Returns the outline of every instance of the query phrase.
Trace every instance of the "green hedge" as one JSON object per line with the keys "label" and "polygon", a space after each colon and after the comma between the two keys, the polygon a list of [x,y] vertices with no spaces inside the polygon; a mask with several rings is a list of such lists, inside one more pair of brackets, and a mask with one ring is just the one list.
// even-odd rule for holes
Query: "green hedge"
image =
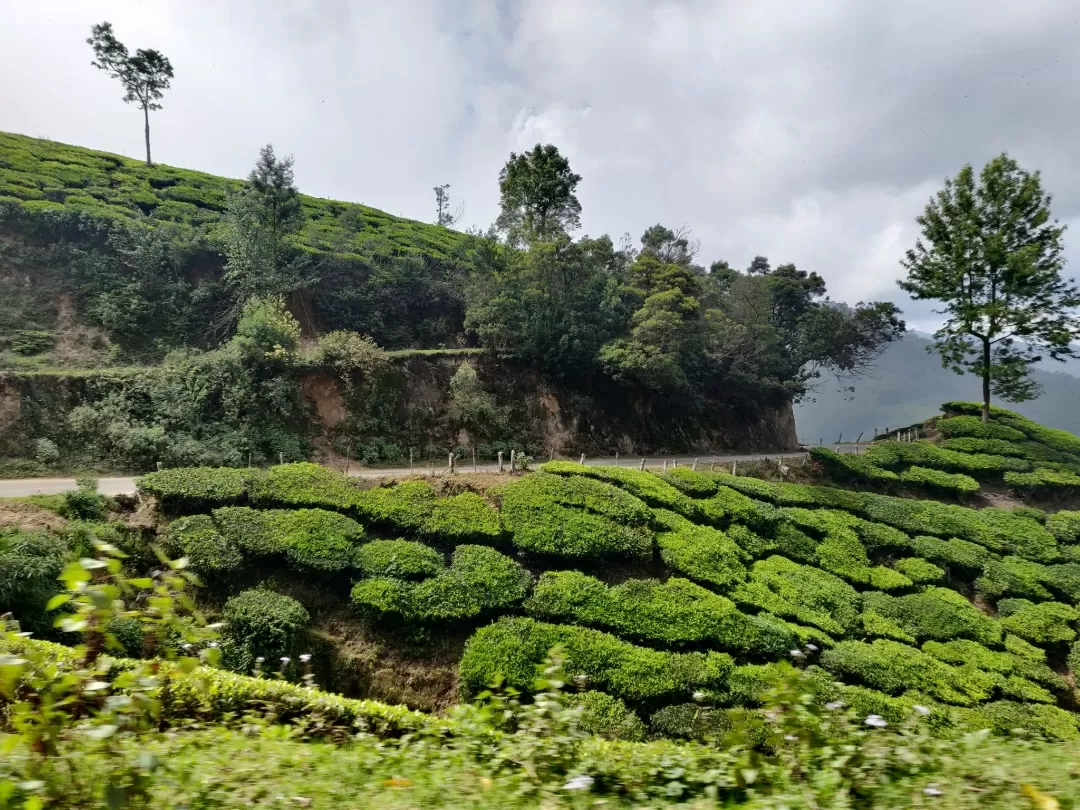
{"label": "green hedge", "polygon": [[720,481],[717,475],[710,473],[694,471],[686,467],[680,467],[668,471],[664,474],[663,479],[689,496],[696,498],[707,498],[716,494],[720,485]]}
{"label": "green hedge", "polygon": [[[357,514],[366,521],[400,532],[421,532],[433,514],[436,502],[436,495],[432,486],[424,481],[406,481],[390,487],[376,487],[362,491],[356,496],[355,507]],[[442,521],[447,524],[447,515]]]}
{"label": "green hedge", "polygon": [[261,589],[253,589],[242,592],[225,603],[223,614],[226,623],[225,636],[229,644],[223,649],[222,662],[230,669],[240,672],[250,671],[258,655],[268,660],[270,670],[277,667],[279,657],[299,653],[297,647],[310,620],[310,615],[300,602],[288,596]]}
{"label": "green hedge", "polygon": [[1071,472],[1059,471],[1042,468],[1038,468],[1030,472],[1010,472],[1005,474],[1004,479],[1006,484],[1018,492],[1032,496],[1042,497],[1067,495],[1074,494],[1080,490],[1080,475]]}
{"label": "green hedge", "polygon": [[781,518],[774,506],[754,500],[739,492],[726,486],[720,486],[715,494],[701,503],[702,511],[709,522],[723,526],[727,526],[734,522],[742,524],[757,532],[767,534],[772,532]]}
{"label": "green hedge", "polygon": [[502,530],[499,515],[480,495],[470,492],[465,492],[454,496],[435,500],[431,513],[423,522],[420,529],[421,535],[430,540],[450,544],[465,542],[493,544],[501,540]]}
{"label": "green hedge", "polygon": [[259,471],[250,469],[198,467],[166,469],[147,474],[137,479],[136,484],[140,494],[152,496],[158,500],[164,510],[170,512],[196,512],[219,506],[242,503],[246,500],[251,483],[260,476]]}
{"label": "green hedge", "polygon": [[1009,556],[1001,559],[991,559],[985,564],[982,574],[975,582],[976,589],[980,594],[993,598],[1009,595],[1028,597],[1041,600],[1048,600],[1052,598],[1052,594],[1042,583],[1050,577],[1050,572],[1046,566],[1016,557]]}
{"label": "green hedge", "polygon": [[584,732],[610,740],[641,741],[645,739],[646,733],[645,725],[635,712],[627,708],[624,702],[603,692],[591,690],[578,693],[566,693],[565,697],[568,705],[572,707],[581,707],[577,726]]}
{"label": "green hedge", "polygon": [[872,609],[866,608],[861,616],[863,631],[869,638],[885,638],[912,644],[917,642],[915,636],[908,632],[895,621],[880,614]]}
{"label": "green hedge", "polygon": [[669,568],[695,581],[722,587],[744,580],[748,576],[744,562],[751,556],[725,533],[712,527],[696,525],[680,515],[669,511],[657,509],[654,514],[659,530],[656,535],[656,541],[662,562]]}
{"label": "green hedge", "polygon": [[419,582],[387,577],[367,578],[356,583],[351,592],[352,602],[361,609],[377,614],[392,616],[410,622],[430,622],[474,618],[488,611],[513,607],[525,598],[532,584],[532,577],[519,563],[491,548],[483,546],[461,545],[454,550],[450,566],[434,576]]}
{"label": "green hedge", "polygon": [[844,635],[857,627],[860,599],[859,594],[848,584],[838,577],[813,567],[797,564],[779,556],[773,556],[753,564],[750,580],[737,586],[730,595],[735,602],[814,626],[832,635]]}
{"label": "green hedge", "polygon": [[937,659],[956,666],[970,666],[1007,676],[1014,675],[1030,681],[1036,681],[1055,689],[1063,691],[1069,688],[1068,681],[1044,663],[1019,656],[1014,653],[990,650],[975,641],[959,639],[947,642],[928,641],[922,645],[922,651]]}
{"label": "green hedge", "polygon": [[944,569],[924,559],[915,557],[897,559],[893,564],[893,568],[901,573],[917,584],[933,583],[941,580],[945,575]]}
{"label": "green hedge", "polygon": [[213,517],[221,534],[247,554],[262,556],[282,555],[298,568],[322,571],[340,571],[355,566],[356,546],[364,539],[365,533],[361,525],[346,515],[320,509],[304,509],[288,510],[276,509],[258,510],[245,507],[226,507],[214,510]]}
{"label": "green hedge", "polygon": [[979,485],[976,480],[965,474],[947,473],[939,470],[916,466],[912,466],[902,472],[899,477],[906,485],[920,488],[931,492],[951,494],[957,496],[973,494],[979,490]]}
{"label": "green hedge", "polygon": [[1063,510],[1049,516],[1046,522],[1046,527],[1059,542],[1065,544],[1075,544],[1080,543],[1080,511],[1067,511]]}
{"label": "green hedge", "polygon": [[348,512],[353,509],[361,491],[361,485],[358,479],[351,478],[321,465],[303,462],[274,466],[251,481],[250,496],[253,504],[264,507],[317,508]]}
{"label": "green hedge", "polygon": [[526,612],[540,619],[566,621],[611,631],[630,640],[662,643],[666,645],[704,644],[746,655],[773,657],[784,654],[798,643],[794,634],[778,621],[742,614],[730,600],[683,579],[673,578],[662,583],[656,580],[631,580],[610,588],[597,579],[575,571],[543,573],[525,607]]}
{"label": "green hedge", "polygon": [[169,524],[167,531],[167,541],[170,551],[174,554],[181,554],[187,557],[191,568],[198,574],[212,576],[237,570],[243,564],[243,557],[235,542],[219,533],[210,515],[193,515],[176,520]]}
{"label": "green hedge", "polygon": [[865,455],[853,454],[840,454],[825,447],[813,447],[808,451],[811,459],[821,464],[829,476],[836,480],[859,484],[887,485],[899,481],[895,472],[881,468]]}
{"label": "green hedge", "polygon": [[913,689],[946,703],[962,706],[972,706],[987,700],[993,693],[997,680],[993,675],[971,667],[954,667],[924,653],[915,647],[889,640],[879,639],[869,643],[854,641],[843,641],[821,655],[822,665],[835,674],[854,679],[893,696]]}
{"label": "green hedge", "polygon": [[970,572],[981,571],[991,555],[983,546],[960,539],[943,540],[937,537],[919,536],[913,539],[913,549],[920,557],[933,562],[941,563],[957,570]]}
{"label": "green hedge", "polygon": [[982,439],[996,439],[1014,442],[1023,441],[1026,437],[1023,432],[1014,428],[992,421],[985,423],[979,417],[964,415],[946,418],[939,418],[936,423],[937,429],[947,437],[968,437]]}
{"label": "green hedge", "polygon": [[920,441],[907,443],[888,441],[872,445],[866,452],[866,457],[879,466],[896,469],[910,465],[950,472],[974,475],[998,475],[1007,471],[1025,471],[1032,467],[1027,461],[1007,456],[973,452],[961,452],[938,446],[927,441]]}
{"label": "green hedge", "polygon": [[998,734],[1007,735],[1021,730],[1033,736],[1065,741],[1080,739],[1077,715],[1054,706],[1015,702],[1002,700],[986,704],[964,714],[965,724],[972,728],[987,729]]}
{"label": "green hedge", "polygon": [[1029,450],[1025,448],[1023,444],[1002,439],[985,439],[970,437],[957,437],[941,440],[937,446],[943,450],[948,450],[966,454],[987,454],[993,456],[1000,456],[1028,458]]}
{"label": "green hedge", "polygon": [[537,675],[536,669],[556,646],[562,649],[564,671],[571,677],[583,674],[590,686],[630,702],[669,700],[690,697],[695,690],[722,690],[734,665],[730,656],[720,653],[670,653],[639,647],[597,630],[539,622],[533,619],[504,617],[495,623],[480,629],[467,642],[460,663],[460,680],[463,693],[468,696],[478,694],[500,678],[507,685],[526,692],[531,691]]}
{"label": "green hedge", "polygon": [[708,743],[716,743],[722,740],[733,726],[727,712],[695,703],[681,703],[663,707],[650,716],[649,727],[653,734],[667,738],[691,740]]}
{"label": "green hedge", "polygon": [[649,506],[666,509],[691,518],[697,517],[702,514],[698,503],[663,478],[653,473],[636,469],[611,466],[588,466],[566,461],[553,461],[542,465],[541,470],[547,473],[569,476],[582,476],[596,479],[622,488]]}
{"label": "green hedge", "polygon": [[1000,643],[1002,631],[995,621],[977,608],[962,595],[950,589],[938,587],[928,587],[922,592],[895,597],[880,593],[864,593],[863,598],[864,610],[875,612],[894,621],[908,633],[920,640],[932,640],[945,641],[958,638],[968,638],[989,644]]}
{"label": "green hedge", "polygon": [[[883,590],[891,590],[910,587],[913,583],[902,574],[882,566],[873,566],[855,528],[860,527],[866,533],[867,522],[845,512],[828,509],[811,510],[795,507],[788,507],[781,510],[785,518],[823,538],[814,550],[812,559],[820,568],[857,584],[867,584]],[[867,534],[873,534],[878,541],[899,542],[894,538],[885,536],[872,530]]]}
{"label": "green hedge", "polygon": [[436,550],[418,542],[405,540],[375,540],[360,547],[356,553],[356,564],[368,577],[389,577],[403,579],[422,578],[438,574],[445,566],[443,555]]}
{"label": "green hedge", "polygon": [[1080,612],[1070,606],[1054,602],[1045,602],[1036,604],[1024,599],[1003,599],[998,604],[1001,625],[1007,631],[1035,644],[1046,644],[1072,641],[1078,636],[1073,626],[1080,617]]}
{"label": "green hedge", "polygon": [[580,476],[567,477],[545,473],[535,473],[506,486],[502,493],[502,517],[516,547],[532,552],[574,558],[616,555],[646,558],[653,554],[653,537],[650,528],[653,513],[641,500],[610,484]]}

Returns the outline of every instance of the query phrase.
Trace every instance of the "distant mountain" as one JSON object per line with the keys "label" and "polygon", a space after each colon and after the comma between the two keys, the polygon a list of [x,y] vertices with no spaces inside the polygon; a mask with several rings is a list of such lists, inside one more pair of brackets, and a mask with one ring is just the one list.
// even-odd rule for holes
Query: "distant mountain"
{"label": "distant mountain", "polygon": [[[855,392],[842,392],[840,384],[830,378],[823,381],[813,401],[796,406],[795,412],[799,438],[806,443],[835,442],[842,432],[845,440],[855,439],[862,432],[865,440],[873,436],[875,429],[910,425],[936,414],[943,402],[954,400],[974,401],[980,397],[980,383],[974,376],[957,374],[942,368],[937,355],[925,351],[932,341],[919,333],[909,332],[904,339],[890,346],[882,356],[870,377],[854,380]],[[994,401],[1045,425],[1080,433],[1080,369],[1080,361],[1062,363],[1044,360],[1033,374],[1045,391],[1034,401],[1018,404]]]}

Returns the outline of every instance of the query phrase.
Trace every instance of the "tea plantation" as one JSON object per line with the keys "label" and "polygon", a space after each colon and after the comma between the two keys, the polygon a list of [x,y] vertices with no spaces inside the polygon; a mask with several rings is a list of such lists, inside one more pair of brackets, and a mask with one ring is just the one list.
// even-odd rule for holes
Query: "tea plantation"
{"label": "tea plantation", "polygon": [[[456,665],[459,700],[484,700],[493,684],[528,698],[538,687],[537,672],[554,653],[568,682],[581,729],[613,746],[640,746],[635,757],[657,756],[672,737],[697,753],[732,744],[774,751],[775,691],[796,668],[817,712],[845,710],[857,725],[905,728],[915,720],[941,741],[984,729],[1003,738],[1018,732],[1067,746],[1080,739],[1076,678],[1080,671],[1080,514],[1067,508],[1080,480],[1080,439],[999,409],[985,425],[967,403],[948,403],[943,417],[924,425],[924,441],[878,443],[860,457],[816,451],[808,467],[819,483],[798,483],[681,468],[663,474],[555,461],[527,474],[444,495],[429,481],[410,480],[368,488],[329,469],[305,463],[259,469],[167,468],[139,480],[144,510],[152,506],[157,542],[171,558],[184,557],[203,582],[203,606],[221,620],[220,670],[177,671],[162,712],[170,719],[226,720],[260,705],[326,729],[366,729],[379,735],[463,735],[460,714],[423,712],[322,692],[300,684],[313,642],[311,611],[295,594],[317,593],[319,603],[381,628],[401,645],[464,639]],[[153,566],[145,535],[72,519],[65,534],[6,530],[0,552],[0,610],[12,610],[28,628],[49,635],[46,605],[63,562],[97,533],[127,551],[129,567]],[[67,649],[38,640],[4,643],[46,659],[63,660]],[[110,631],[134,658],[144,649],[137,625],[130,633],[119,625]],[[280,670],[278,679],[248,677],[263,670]]]}

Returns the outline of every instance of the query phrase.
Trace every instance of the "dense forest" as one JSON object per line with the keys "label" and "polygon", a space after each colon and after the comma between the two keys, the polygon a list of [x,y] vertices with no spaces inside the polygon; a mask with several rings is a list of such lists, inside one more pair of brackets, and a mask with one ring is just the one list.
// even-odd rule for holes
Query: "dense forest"
{"label": "dense forest", "polygon": [[[681,414],[774,407],[805,397],[825,371],[843,376],[861,373],[903,329],[897,308],[885,302],[849,307],[832,304],[820,275],[759,257],[741,271],[722,261],[700,263],[690,234],[657,224],[636,240],[571,235],[579,226],[578,177],[553,145],[511,155],[498,179],[502,214],[487,232],[459,233],[441,225],[404,221],[363,206],[306,198],[293,185],[292,161],[265,147],[247,180],[239,182],[10,134],[0,136],[0,264],[12,293],[0,306],[0,363],[12,369],[132,367],[152,369],[69,413],[64,436],[45,436],[55,445],[124,448],[113,463],[140,466],[166,453],[172,463],[237,463],[243,459],[306,458],[309,436],[297,371],[316,367],[335,369],[354,387],[372,384],[388,350],[479,347],[499,359],[587,395],[598,386],[648,396],[658,409]],[[437,219],[447,222],[440,196]]]}

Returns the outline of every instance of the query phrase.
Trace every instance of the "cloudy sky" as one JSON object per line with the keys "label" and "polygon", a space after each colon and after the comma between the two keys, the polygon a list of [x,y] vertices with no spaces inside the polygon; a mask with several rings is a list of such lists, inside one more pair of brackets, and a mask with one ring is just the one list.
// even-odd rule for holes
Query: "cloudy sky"
{"label": "cloudy sky", "polygon": [[154,157],[162,162],[233,176],[244,176],[264,143],[295,157],[298,183],[307,194],[362,202],[410,218],[433,219],[433,185],[450,182],[453,200],[467,203],[463,225],[488,225],[497,213],[497,173],[510,152],[548,141],[559,146],[582,177],[583,232],[638,235],[653,223],[692,228],[705,263],[722,258],[741,268],[757,253],[823,274],[834,297],[851,302],[886,297],[901,303],[914,327],[932,327],[928,306],[911,304],[895,287],[900,257],[916,236],[914,219],[946,175],[1008,149],[1025,167],[1042,170],[1059,219],[1071,223],[1071,273],[1080,267],[1080,161],[1076,160],[1080,104],[1080,6],[1071,0],[919,0],[888,4],[851,0],[666,0],[172,0],[101,2],[89,0],[3,1],[0,11],[0,70],[5,80],[0,128],[140,157],[142,148],[141,113],[122,101],[120,87],[89,65],[88,28],[106,18],[129,48],[160,48],[176,67],[174,84],[152,121]]}

